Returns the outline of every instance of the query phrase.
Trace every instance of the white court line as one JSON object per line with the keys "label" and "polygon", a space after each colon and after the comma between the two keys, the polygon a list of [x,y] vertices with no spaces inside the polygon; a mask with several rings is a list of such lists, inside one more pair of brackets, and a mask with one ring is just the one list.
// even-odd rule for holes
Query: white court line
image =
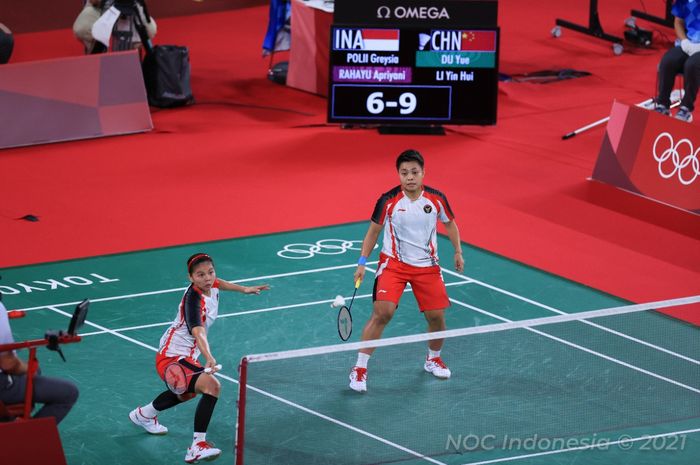
{"label": "white court line", "polygon": [[[134,339],[120,334],[115,331],[90,322],[86,321],[87,324],[126,340],[153,351],[158,351],[155,347],[150,346]],[[39,308],[48,308],[59,313],[64,315],[70,317],[71,315],[56,308],[58,305],[48,306],[36,307]],[[264,395],[270,396],[270,397],[280,401],[284,401],[283,399],[255,388],[259,392]],[[289,405],[296,407],[313,414],[314,412],[310,410],[287,401],[284,403],[289,403]],[[441,462],[436,461],[431,458],[423,456],[415,452],[416,456],[424,458],[429,461],[433,462],[437,464],[441,464]],[[344,426],[362,433],[362,430],[357,429],[341,422],[338,422],[339,425]],[[642,440],[647,438],[650,436],[646,436],[630,440],[631,442]],[[370,433],[365,432],[367,436],[379,440],[383,438],[376,437]],[[347,268],[352,267],[357,265],[350,265],[339,267],[333,267],[334,269],[341,268]],[[518,458],[509,458],[505,459],[500,459],[496,460],[496,461],[515,460]],[[330,417],[326,418],[323,414],[318,414],[318,416],[327,420],[331,421]],[[79,303],[77,302],[73,303],[59,304],[60,306],[73,305]],[[117,298],[127,298],[132,296],[121,296],[123,297],[108,298],[108,300],[113,300]],[[474,465],[486,463],[491,463],[495,461],[490,461],[492,462],[479,462],[469,465]],[[469,282],[471,278],[467,278],[460,276],[465,282]],[[410,449],[406,449],[401,446],[396,445],[401,450],[410,451]],[[225,378],[235,383],[237,382],[232,378],[226,377]],[[559,451],[551,452],[549,453],[555,453],[564,452],[567,450],[563,450]],[[394,445],[389,441],[385,442],[389,445]],[[541,334],[547,337],[551,336],[543,333]],[[699,430],[689,430],[689,432],[694,432]],[[664,435],[651,436],[653,437],[660,437]],[[257,279],[261,279],[259,278],[250,278],[250,280]],[[176,290],[170,290],[166,292],[173,292]],[[455,285],[457,283],[451,283],[451,285]],[[543,453],[535,455],[545,455]],[[181,288],[179,290],[183,290],[186,288]],[[145,295],[149,295],[153,293],[148,293]],[[560,341],[565,343],[569,341]],[[524,456],[521,458],[525,458],[529,456]],[[669,433],[668,435],[675,434],[673,433]],[[107,299],[99,299],[103,301]],[[624,441],[619,441],[616,443],[623,442]],[[156,293],[163,293],[163,291],[159,291],[161,292]],[[226,375],[221,375],[222,378]],[[313,272],[312,270],[307,272]],[[253,388],[252,386],[249,387]]]}
{"label": "white court line", "polygon": [[[348,265],[343,265],[306,270],[277,274],[234,280],[230,282],[237,283],[241,283],[245,282],[279,278],[321,272],[356,267],[358,264],[350,264]],[[175,292],[181,292],[188,288],[186,287],[175,288],[169,289],[132,294],[115,296],[102,298],[90,299],[91,302],[101,302],[125,299],[146,296]],[[60,307],[76,305],[82,301],[76,301],[25,308],[15,310],[28,311],[44,309],[51,307]],[[376,261],[368,262],[368,264],[377,263]]]}
{"label": "white court line", "polygon": [[373,434],[328,416],[289,401],[272,394],[249,385],[248,388],[252,390],[272,398],[281,402],[328,421],[373,439],[407,453],[413,456],[438,465],[446,465],[446,464],[430,457],[417,452]]}
{"label": "white court line", "polygon": [[[295,403],[257,388],[251,385],[247,385],[247,388],[273,399],[333,423],[397,449],[410,454],[416,457],[438,465],[447,465],[444,463],[436,460],[395,443],[351,425]],[[159,351],[158,349],[135,339],[125,336],[107,328],[89,321],[85,319],[85,324],[96,328],[155,352]],[[53,306],[47,306],[46,308],[70,318],[72,315]],[[238,380],[216,372],[217,376],[239,385]]]}
{"label": "white court line", "polygon": [[[618,364],[639,372],[667,382],[691,391],[700,394],[700,389],[692,387],[674,380],[636,366],[604,354],[555,336],[530,327],[522,328],[561,343]],[[513,322],[513,321],[479,308],[454,299],[450,298],[451,301],[459,305],[500,320],[504,322]]]}
{"label": "white court line", "polygon": [[[239,316],[283,310],[293,308],[332,303],[335,299],[327,299],[325,300],[278,306],[230,313],[220,314],[217,318],[223,318]],[[114,329],[111,331],[121,332],[162,326],[166,326],[172,324],[172,320],[167,322],[163,322],[133,326]],[[80,337],[109,333],[109,331],[104,330],[81,334]],[[467,281],[461,282],[447,283],[445,287],[458,286],[468,284]],[[372,294],[362,294],[355,297],[356,300],[368,298],[372,297]],[[412,292],[412,289],[406,288],[403,293]],[[351,299],[348,295],[345,299]]]}
{"label": "white court line", "polygon": [[[94,327],[118,337],[143,347],[157,352],[157,349],[154,347],[137,340],[124,335],[118,333],[105,327],[91,322],[85,319],[85,324]],[[50,306],[45,308],[47,308],[55,312],[70,318],[72,317],[72,315],[64,311],[52,306]]]}
{"label": "white court line", "polygon": [[[487,288],[530,304],[550,311],[556,313],[564,315],[570,314],[560,310],[498,287],[478,280],[472,277],[464,276],[450,270],[443,268],[443,271],[454,276],[460,277],[470,282]],[[700,360],[695,359],[648,342],[590,321],[586,320],[580,320],[581,322],[618,336],[646,346],[684,360],[695,364],[700,365]]]}
{"label": "white court line", "polygon": [[[111,331],[120,333],[122,332],[143,329],[154,327],[165,326],[171,325],[173,322],[160,322],[162,323],[157,323],[135,326],[118,328]],[[79,333],[79,336],[84,337],[97,335],[104,334],[110,334],[110,330],[102,330],[98,331],[84,333]]]}
{"label": "white court line", "polygon": [[[567,313],[557,309],[486,283],[467,276],[456,273],[446,268],[440,268],[445,272],[451,275],[458,277],[466,283],[472,282],[495,291],[512,297],[559,314],[567,314]],[[598,328],[616,335],[650,347],[654,349],[696,364],[700,364],[700,361],[628,335],[586,320],[580,320],[584,323]],[[356,264],[350,264],[307,270],[241,279],[232,282],[238,283],[258,280],[279,278],[283,277],[327,271],[350,268],[357,266]],[[101,302],[168,293],[185,291],[186,287],[169,289],[94,299],[90,302]],[[38,310],[53,307],[60,307],[76,305],[81,301],[70,302],[26,308],[17,310],[27,311]],[[375,272],[376,271],[367,267],[367,271]],[[373,261],[367,264],[375,264],[379,262]],[[89,333],[90,336],[98,333]],[[161,324],[155,324],[156,327]]]}
{"label": "white court line", "polygon": [[[476,462],[471,462],[463,465],[483,465],[501,462],[506,462],[530,458],[540,456],[556,454],[580,450],[606,448],[612,445],[633,443],[635,442],[652,440],[656,438],[682,435],[700,432],[700,428],[692,429],[652,435],[646,435],[633,438],[627,437],[623,439],[612,441],[608,441],[563,449],[535,453],[489,460]],[[621,449],[622,450],[630,450],[628,449]]]}

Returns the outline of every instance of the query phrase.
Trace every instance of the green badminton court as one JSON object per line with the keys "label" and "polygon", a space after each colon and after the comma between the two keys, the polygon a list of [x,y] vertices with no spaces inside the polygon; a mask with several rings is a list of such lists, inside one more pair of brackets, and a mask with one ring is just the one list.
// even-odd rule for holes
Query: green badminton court
{"label": "green badminton court", "polygon": [[[370,361],[367,394],[350,392],[347,376],[357,354],[353,351],[249,364],[244,455],[246,464],[521,464],[607,464],[616,463],[690,465],[700,457],[700,348],[698,327],[649,311],[446,339],[442,355],[454,375],[444,382],[422,371],[426,342],[380,347]],[[338,293],[349,299],[353,288],[352,277],[367,223],[352,224],[29,266],[2,269],[0,286],[7,309],[27,309],[25,318],[10,320],[16,340],[40,338],[46,329],[65,329],[76,302],[89,297],[91,304],[81,343],[64,346],[65,364],[54,351],[38,350],[43,374],[69,378],[80,386],[80,400],[59,428],[69,465],[164,464],[181,463],[191,439],[196,400],[166,411],[158,419],[171,430],[165,437],[150,436],[129,422],[128,411],[151,400],[165,388],[154,369],[154,358],[161,335],[174,318],[187,281],[185,261],[193,252],[205,251],[215,259],[218,277],[244,284],[269,283],[272,289],[258,296],[222,292],[218,319],[208,336],[214,354],[221,365],[222,393],[207,435],[224,452],[218,463],[233,463],[237,411],[238,363],[244,355],[339,344],[335,310],[328,305]],[[466,266],[463,275],[451,270],[452,247],[444,236],[439,238],[444,277],[452,304],[446,316],[450,330],[630,305],[621,299],[464,244]],[[422,334],[427,328],[409,288],[384,337]],[[356,342],[371,311],[372,276],[369,272],[353,304],[354,332],[349,342]],[[373,252],[368,269],[373,272],[377,251]]]}

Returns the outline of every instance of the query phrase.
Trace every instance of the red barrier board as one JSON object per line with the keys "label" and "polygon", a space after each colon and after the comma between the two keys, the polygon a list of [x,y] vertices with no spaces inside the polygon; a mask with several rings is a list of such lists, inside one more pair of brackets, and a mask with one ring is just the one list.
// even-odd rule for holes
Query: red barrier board
{"label": "red barrier board", "polygon": [[291,46],[289,58],[289,66],[286,84],[291,87],[324,96],[328,94],[328,72],[329,62],[330,28],[333,18],[333,14],[309,6],[298,0],[293,0],[291,14],[294,25],[291,29]]}
{"label": "red barrier board", "polygon": [[9,465],[36,465],[41,464],[62,465],[66,464],[65,456],[54,418],[48,417],[22,421],[13,421],[0,424],[0,442],[2,463]]}
{"label": "red barrier board", "polygon": [[621,189],[700,215],[700,129],[696,125],[676,120],[648,110],[615,102],[613,105],[610,118],[592,177],[595,180],[611,184]]}
{"label": "red barrier board", "polygon": [[100,137],[148,131],[153,128],[138,53],[128,52],[81,56],[3,65],[0,73],[0,148]]}

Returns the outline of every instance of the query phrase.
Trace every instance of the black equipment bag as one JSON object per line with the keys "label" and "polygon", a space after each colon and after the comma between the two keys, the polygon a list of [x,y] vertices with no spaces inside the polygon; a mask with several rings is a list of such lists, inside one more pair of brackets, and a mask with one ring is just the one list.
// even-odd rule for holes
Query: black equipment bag
{"label": "black equipment bag", "polygon": [[194,100],[190,83],[190,70],[189,53],[187,47],[170,45],[153,46],[151,51],[147,52],[142,64],[149,105],[157,107],[166,108],[192,104]]}

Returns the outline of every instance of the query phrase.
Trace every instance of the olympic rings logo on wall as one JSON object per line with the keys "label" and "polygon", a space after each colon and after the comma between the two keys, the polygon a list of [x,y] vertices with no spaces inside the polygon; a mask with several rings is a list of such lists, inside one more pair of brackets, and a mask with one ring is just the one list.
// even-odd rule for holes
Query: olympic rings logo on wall
{"label": "olympic rings logo on wall", "polygon": [[[672,135],[666,131],[657,136],[653,146],[653,154],[654,158],[658,163],[658,171],[660,176],[665,179],[669,179],[677,174],[679,181],[686,186],[692,184],[700,175],[700,161],[698,157],[698,153],[700,149],[694,150],[692,142],[686,138],[679,140],[675,145]],[[668,147],[661,151],[656,147],[663,140],[668,140],[660,147]]]}
{"label": "olympic rings logo on wall", "polygon": [[[288,259],[307,259],[312,258],[316,255],[336,255],[345,253],[350,250],[355,251],[360,251],[362,244],[361,240],[350,241],[341,239],[325,239],[319,240],[314,244],[304,243],[295,243],[285,245],[282,250],[278,251],[277,256]],[[375,245],[375,249],[379,246]]]}

